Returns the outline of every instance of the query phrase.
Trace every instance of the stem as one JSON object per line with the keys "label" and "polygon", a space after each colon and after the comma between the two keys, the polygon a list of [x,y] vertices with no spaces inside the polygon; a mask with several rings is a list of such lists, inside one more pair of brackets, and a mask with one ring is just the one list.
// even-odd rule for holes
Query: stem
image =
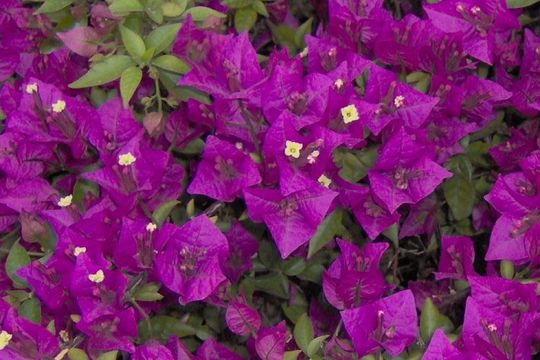
{"label": "stem", "polygon": [[155,85],[156,95],[158,103],[158,111],[159,113],[163,113],[162,102],[161,92],[160,91],[159,80],[157,77],[154,79]]}
{"label": "stem", "polygon": [[153,331],[150,319],[148,315],[144,310],[137,302],[134,298],[130,299],[130,303],[135,307],[144,318],[151,338],[152,336],[153,338]]}
{"label": "stem", "polygon": [[340,320],[333,335],[334,338],[338,337],[343,325],[343,321],[340,317]]}
{"label": "stem", "polygon": [[[27,254],[30,256],[41,257],[45,255],[45,253],[39,252],[27,251]],[[0,248],[0,253],[4,254],[8,254],[10,253],[10,249]]]}

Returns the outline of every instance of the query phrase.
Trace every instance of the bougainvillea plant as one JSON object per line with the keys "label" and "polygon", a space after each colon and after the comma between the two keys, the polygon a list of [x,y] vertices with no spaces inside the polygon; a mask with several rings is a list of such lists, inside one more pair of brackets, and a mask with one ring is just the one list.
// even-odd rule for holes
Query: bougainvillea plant
{"label": "bougainvillea plant", "polygon": [[540,6],[534,0],[0,0],[0,360],[249,360],[388,360],[525,360],[540,357]]}

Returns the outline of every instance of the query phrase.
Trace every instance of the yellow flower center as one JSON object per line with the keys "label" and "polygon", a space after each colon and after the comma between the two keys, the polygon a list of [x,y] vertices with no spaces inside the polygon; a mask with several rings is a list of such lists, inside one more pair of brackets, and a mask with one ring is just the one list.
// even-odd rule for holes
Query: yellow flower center
{"label": "yellow flower center", "polygon": [[319,184],[321,184],[323,186],[328,188],[332,182],[332,180],[325,175],[323,173],[318,179]]}
{"label": "yellow flower center", "polygon": [[74,256],[76,256],[76,257],[83,253],[85,253],[87,249],[85,248],[87,247],[75,247],[74,251],[73,252]]}
{"label": "yellow flower center", "polygon": [[394,102],[395,107],[398,108],[402,107],[404,104],[405,97],[400,95],[399,95],[395,97]]}
{"label": "yellow flower center", "polygon": [[359,120],[359,114],[357,109],[355,105],[351,104],[341,109],[341,113],[344,123],[348,124],[349,123]]}
{"label": "yellow flower center", "polygon": [[146,230],[151,233],[155,231],[157,229],[157,225],[153,223],[148,223],[146,227]]}
{"label": "yellow flower center", "polygon": [[78,323],[81,319],[81,316],[77,314],[72,314],[71,313],[70,318],[74,323]]}
{"label": "yellow flower center", "polygon": [[37,92],[38,87],[37,83],[31,83],[33,84],[28,84],[25,89],[26,93],[31,94],[35,92]]}
{"label": "yellow flower center", "polygon": [[300,156],[300,151],[303,147],[303,144],[296,142],[287,140],[285,145],[285,154],[286,156],[290,156],[294,158],[299,158]]}
{"label": "yellow flower center", "polygon": [[66,104],[65,101],[61,100],[59,100],[52,104],[52,108],[53,112],[58,113],[62,112],[66,108]]}
{"label": "yellow flower center", "polygon": [[12,338],[12,334],[11,334],[4,330],[3,329],[0,333],[0,350],[2,350],[8,346],[10,341]]}
{"label": "yellow flower center", "polygon": [[127,153],[118,155],[118,164],[122,166],[127,166],[131,165],[136,161],[136,157],[130,152]]}
{"label": "yellow flower center", "polygon": [[100,283],[104,281],[105,277],[105,276],[102,270],[100,269],[94,274],[90,274],[88,275],[88,279],[92,282],[96,283]]}
{"label": "yellow flower center", "polygon": [[71,195],[67,195],[67,196],[60,198],[60,199],[57,204],[58,206],[63,207],[67,207],[71,205],[72,203],[73,196]]}

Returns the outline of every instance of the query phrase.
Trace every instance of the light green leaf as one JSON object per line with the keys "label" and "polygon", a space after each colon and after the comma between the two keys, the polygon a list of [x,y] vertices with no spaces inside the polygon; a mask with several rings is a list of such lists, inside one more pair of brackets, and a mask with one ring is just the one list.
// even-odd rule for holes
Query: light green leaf
{"label": "light green leaf", "polygon": [[298,28],[295,33],[294,38],[295,43],[298,48],[303,48],[305,47],[305,43],[304,39],[305,35],[310,34],[312,30],[312,28],[313,18],[310,18],[306,21],[299,27]]}
{"label": "light green leaf", "polygon": [[140,12],[144,10],[143,6],[139,0],[114,0],[112,4],[108,6],[110,10],[113,14],[118,15],[125,14],[131,12]]}
{"label": "light green leaf", "polygon": [[161,5],[161,0],[148,0],[144,8],[145,13],[155,22],[159,24],[163,24],[163,13]]}
{"label": "light green leaf", "polygon": [[504,260],[500,262],[500,270],[501,276],[507,279],[513,279],[515,272],[514,265],[512,261]]}
{"label": "light green leaf", "polygon": [[533,5],[539,2],[540,0],[507,0],[507,4],[508,8],[521,8]]}
{"label": "light green leaf", "polygon": [[221,2],[231,9],[237,9],[245,7],[252,5],[252,3],[256,0],[225,0]]}
{"label": "light green leaf", "polygon": [[166,54],[159,57],[153,60],[152,64],[162,69],[170,71],[175,73],[182,74],[189,72],[190,66],[175,56]]}
{"label": "light green leaf", "polygon": [[113,350],[115,351],[111,351],[104,353],[103,353],[96,359],[99,360],[116,360],[118,352],[117,350]]}
{"label": "light green leaf", "polygon": [[160,284],[156,283],[148,283],[138,288],[134,294],[134,299],[138,301],[158,301],[163,299],[163,295],[159,294]]}
{"label": "light green leaf", "polygon": [[167,24],[159,27],[153,30],[147,37],[145,41],[147,48],[155,48],[155,54],[158,54],[168,48],[173,42],[180,28],[181,24]]}
{"label": "light green leaf", "polygon": [[343,215],[343,211],[338,208],[329,215],[320,223],[314,236],[310,239],[308,253],[308,259],[310,258],[327,244],[336,236],[342,234],[344,230],[344,227],[342,223]]}
{"label": "light green leaf", "polygon": [[27,252],[25,248],[18,243],[20,242],[15,242],[11,248],[6,261],[5,266],[6,272],[8,276],[13,282],[16,287],[21,288],[26,286],[25,282],[18,276],[15,274],[18,269],[30,263],[31,259]]}
{"label": "light green leaf", "polygon": [[143,56],[146,51],[146,47],[144,42],[142,38],[136,33],[132,30],[124,26],[120,25],[119,28],[122,40],[124,46],[128,52],[132,57],[132,58],[139,59]]}
{"label": "light green leaf", "polygon": [[61,10],[66,7],[70,5],[75,1],[73,0],[45,0],[43,4],[36,10],[35,14],[43,14],[55,12]]}
{"label": "light green leaf", "polygon": [[187,10],[184,14],[184,16],[186,16],[191,15],[193,20],[196,21],[203,21],[207,19],[207,18],[211,16],[220,18],[224,18],[227,16],[226,15],[211,8],[200,6],[196,6]]}
{"label": "light green leaf", "polygon": [[257,18],[257,12],[251,7],[245,7],[236,10],[234,17],[234,23],[236,31],[239,32],[249,31],[253,26],[256,22]]}
{"label": "light green leaf", "polygon": [[288,351],[284,353],[284,355],[283,360],[296,360],[301,352],[300,350],[294,350],[292,351]]}
{"label": "light green leaf", "polygon": [[70,348],[67,354],[69,359],[70,360],[88,360],[89,358],[86,353],[82,350],[77,348]]}
{"label": "light green leaf", "polygon": [[265,17],[269,17],[269,14],[264,3],[260,0],[256,0],[252,5],[253,9],[259,14]]}
{"label": "light green leaf", "polygon": [[152,220],[158,227],[162,225],[174,207],[179,204],[179,201],[175,200],[171,200],[163,203],[158,206],[154,211],[152,215]]}
{"label": "light green leaf", "polygon": [[325,340],[330,336],[328,335],[322,335],[312,340],[309,344],[307,350],[307,354],[310,358],[314,356],[322,349],[322,345]]}
{"label": "light green leaf", "polygon": [[307,354],[308,352],[308,347],[310,343],[313,339],[313,328],[312,323],[306,312],[298,319],[295,325],[293,332],[294,338],[296,343],[303,352]]}
{"label": "light green leaf", "polygon": [[138,66],[133,66],[128,68],[121,74],[120,83],[120,91],[124,107],[126,108],[129,106],[129,102],[136,90],[142,79],[142,71]]}
{"label": "light green leaf", "polygon": [[93,65],[87,73],[77,80],[69,85],[70,88],[76,88],[74,89],[96,86],[105,84],[120,78],[125,69],[135,64],[130,57],[126,55],[113,55]]}
{"label": "light green leaf", "polygon": [[37,324],[41,324],[41,303],[37,298],[33,297],[29,299],[24,301],[23,301],[18,309],[18,313],[20,316]]}
{"label": "light green leaf", "polygon": [[185,10],[187,5],[187,0],[182,0],[184,1],[167,1],[163,3],[162,2],[161,8],[164,16],[171,17],[177,17],[181,15],[182,15]]}

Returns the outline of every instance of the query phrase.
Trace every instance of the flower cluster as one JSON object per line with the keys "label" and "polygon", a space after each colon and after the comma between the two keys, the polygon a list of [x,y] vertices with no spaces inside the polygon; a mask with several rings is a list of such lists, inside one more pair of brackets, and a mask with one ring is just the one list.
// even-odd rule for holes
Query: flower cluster
{"label": "flower cluster", "polygon": [[451,0],[429,1],[337,0],[302,2],[243,0],[207,1],[156,0],[68,1],[45,0],[39,7],[16,0],[1,0],[0,73],[0,233],[0,359],[226,359],[531,359],[540,349],[539,287],[540,265],[540,129],[540,40],[528,11],[506,0]]}

